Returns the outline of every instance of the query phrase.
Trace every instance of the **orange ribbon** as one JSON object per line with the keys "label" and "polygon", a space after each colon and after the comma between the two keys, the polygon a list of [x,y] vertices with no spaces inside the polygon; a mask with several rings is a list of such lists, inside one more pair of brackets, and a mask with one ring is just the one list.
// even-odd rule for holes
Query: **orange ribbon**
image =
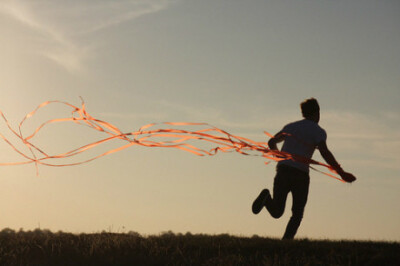
{"label": "orange ribbon", "polygon": [[[34,163],[38,174],[38,164],[42,165],[58,167],[77,165],[89,162],[109,154],[114,153],[134,145],[138,145],[150,147],[176,148],[201,156],[207,155],[211,156],[220,152],[231,152],[235,151],[244,155],[260,156],[272,161],[291,160],[298,161],[307,164],[319,165],[328,168],[332,173],[336,174],[335,170],[329,165],[310,159],[281,151],[269,149],[267,142],[258,142],[242,137],[233,135],[223,130],[206,123],[172,122],[154,123],[143,126],[137,131],[125,133],[112,124],[95,118],[88,114],[86,110],[84,101],[82,99],[82,107],[77,107],[66,102],[58,101],[47,101],[41,104],[35,109],[24,117],[18,126],[18,130],[14,130],[1,111],[0,114],[11,132],[27,146],[30,151],[31,155],[26,154],[18,149],[5,137],[0,132],[0,137],[14,150],[26,159],[26,161],[6,163],[0,163],[0,166],[9,165],[18,165]],[[58,122],[67,122],[69,121],[86,126],[109,135],[105,138],[66,152],[54,155],[50,155],[32,143],[35,135],[47,125]],[[34,115],[40,109],[50,104],[56,104],[54,103],[65,105],[72,109],[71,117],[48,120],[35,129],[31,135],[23,137],[21,129],[25,121]],[[118,139],[127,141],[126,145],[110,150],[91,158],[73,163],[63,164],[56,164],[45,162],[50,159],[60,159],[72,157],[91,149],[103,143]],[[150,129],[160,125],[179,126],[201,126],[206,128],[193,131],[189,130],[174,128],[163,129],[163,128]],[[199,140],[205,142],[216,144],[216,146],[208,150],[197,147],[187,141]],[[322,173],[338,180],[344,181],[337,176],[321,171],[310,166],[312,169]],[[267,136],[272,137],[268,132],[264,132]],[[160,139],[164,141],[156,141],[155,138]],[[265,164],[270,163],[267,160]]]}

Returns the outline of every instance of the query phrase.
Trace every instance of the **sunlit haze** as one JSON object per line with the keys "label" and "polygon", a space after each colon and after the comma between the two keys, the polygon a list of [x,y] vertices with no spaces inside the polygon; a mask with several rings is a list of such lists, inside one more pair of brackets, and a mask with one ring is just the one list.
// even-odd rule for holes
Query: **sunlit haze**
{"label": "sunlit haze", "polygon": [[[320,125],[327,131],[327,144],[343,168],[359,178],[352,184],[345,184],[311,170],[310,193],[298,237],[319,239],[400,240],[400,104],[400,2],[396,0],[372,0],[332,1],[326,0],[284,1],[254,0],[250,1],[132,0],[128,1],[90,0],[56,1],[0,0],[0,109],[15,128],[23,117],[46,100],[63,100],[79,106],[83,97],[90,115],[116,125],[125,132],[136,130],[147,123],[171,121],[207,122],[231,133],[258,141],[269,141],[264,131],[274,134],[288,123],[302,118],[299,105],[305,98],[316,97],[321,107]],[[40,166],[38,177],[34,165],[0,166],[0,228],[32,230],[37,227],[78,233],[106,231],[121,232],[135,231],[144,235],[166,231],[216,234],[225,233],[248,236],[281,237],[290,216],[291,196],[288,201],[284,216],[277,221],[265,212],[255,215],[251,212],[252,201],[264,187],[272,188],[276,163],[265,165],[262,157],[247,157],[237,153],[221,154],[211,157],[199,157],[179,150],[133,147],[80,166],[55,168]],[[106,136],[71,123],[52,125],[38,135],[34,143],[54,153],[67,151]],[[70,110],[51,105],[26,123],[23,130],[29,133],[47,119],[70,116]],[[20,161],[24,159],[1,141],[0,163]],[[94,155],[124,143],[116,141],[81,157]],[[15,143],[19,143],[2,121],[0,132]],[[316,151],[314,158],[323,161]]]}

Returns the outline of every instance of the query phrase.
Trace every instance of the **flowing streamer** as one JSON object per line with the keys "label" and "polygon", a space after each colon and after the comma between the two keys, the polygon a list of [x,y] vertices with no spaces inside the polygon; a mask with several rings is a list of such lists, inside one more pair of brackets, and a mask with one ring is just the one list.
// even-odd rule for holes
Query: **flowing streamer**
{"label": "flowing streamer", "polygon": [[[122,150],[135,145],[150,147],[175,148],[200,156],[212,156],[220,152],[237,152],[244,155],[260,156],[268,160],[264,164],[270,163],[270,161],[293,160],[309,164],[311,169],[341,181],[344,182],[340,177],[335,176],[336,172],[331,166],[317,161],[281,151],[273,150],[269,149],[267,142],[258,142],[242,137],[231,134],[223,130],[206,123],[172,122],[153,123],[142,126],[138,131],[124,133],[117,127],[108,122],[97,119],[91,116],[86,110],[85,104],[82,98],[82,106],[78,107],[66,102],[60,101],[47,101],[41,104],[31,112],[26,115],[19,124],[17,130],[13,129],[9,122],[0,110],[0,114],[9,129],[30,151],[30,155],[23,152],[10,142],[4,135],[0,133],[0,137],[15,151],[26,160],[18,162],[0,163],[0,166],[12,165],[35,164],[37,175],[38,173],[38,165],[58,167],[69,166],[84,164],[99,158]],[[108,136],[102,139],[63,153],[51,155],[46,152],[32,143],[32,141],[38,132],[51,123],[71,122],[85,126],[108,135]],[[38,127],[29,135],[24,137],[21,130],[25,121],[35,115],[38,110],[51,104],[60,104],[72,109],[71,117],[54,119],[49,120],[43,123]],[[103,153],[88,159],[72,163],[63,163],[57,164],[47,162],[51,159],[61,159],[70,158],[94,148],[104,143],[115,140],[116,138],[127,142],[126,144],[117,148],[109,150]],[[213,148],[207,150],[188,143],[191,141],[199,141],[214,144]],[[170,127],[206,127],[198,130],[191,130],[175,128],[156,128],[163,125]],[[328,168],[333,174],[321,171],[310,165],[316,165]],[[264,132],[269,137],[273,136],[267,132]]]}

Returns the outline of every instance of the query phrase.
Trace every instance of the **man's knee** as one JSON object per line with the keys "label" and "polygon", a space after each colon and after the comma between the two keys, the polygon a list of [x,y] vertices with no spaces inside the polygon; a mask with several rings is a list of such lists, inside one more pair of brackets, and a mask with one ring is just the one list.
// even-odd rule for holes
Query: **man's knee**
{"label": "man's knee", "polygon": [[272,217],[276,219],[280,218],[283,214],[285,209],[285,203],[286,199],[281,200],[283,199],[277,200],[278,199],[274,199],[271,201],[267,202],[266,207]]}
{"label": "man's knee", "polygon": [[279,210],[275,210],[271,212],[270,213],[273,218],[277,219],[281,217],[283,215],[284,211],[285,210],[281,209]]}

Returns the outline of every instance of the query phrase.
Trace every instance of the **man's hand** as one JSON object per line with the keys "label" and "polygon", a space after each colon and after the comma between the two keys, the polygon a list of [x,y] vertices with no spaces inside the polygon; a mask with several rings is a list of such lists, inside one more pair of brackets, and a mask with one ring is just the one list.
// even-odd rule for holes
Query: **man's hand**
{"label": "man's hand", "polygon": [[356,178],[353,174],[345,172],[341,167],[334,157],[333,155],[328,148],[325,141],[322,141],[318,146],[319,152],[320,150],[321,155],[324,159],[332,168],[334,170],[339,174],[344,181],[349,183],[353,182],[357,179]]}
{"label": "man's hand", "polygon": [[345,182],[351,183],[355,181],[356,179],[356,178],[353,174],[342,171],[343,172],[338,172],[338,173]]}

